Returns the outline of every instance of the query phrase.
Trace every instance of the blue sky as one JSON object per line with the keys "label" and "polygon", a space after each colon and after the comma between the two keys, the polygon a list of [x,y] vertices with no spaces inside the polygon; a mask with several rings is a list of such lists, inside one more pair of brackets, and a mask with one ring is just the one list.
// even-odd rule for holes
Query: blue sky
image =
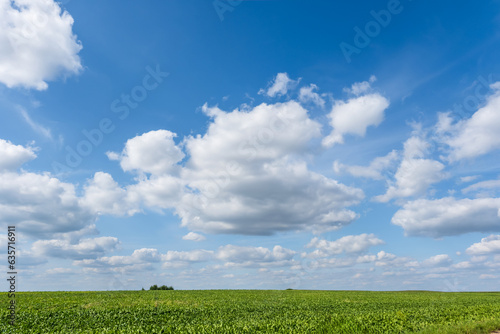
{"label": "blue sky", "polygon": [[92,290],[137,289],[163,283],[179,289],[356,289],[389,290],[424,289],[445,291],[498,290],[500,251],[500,16],[498,0],[474,4],[452,1],[355,1],[340,4],[330,1],[123,1],[119,4],[99,1],[0,0],[0,222],[0,247],[6,248],[7,225],[16,225],[20,290]]}

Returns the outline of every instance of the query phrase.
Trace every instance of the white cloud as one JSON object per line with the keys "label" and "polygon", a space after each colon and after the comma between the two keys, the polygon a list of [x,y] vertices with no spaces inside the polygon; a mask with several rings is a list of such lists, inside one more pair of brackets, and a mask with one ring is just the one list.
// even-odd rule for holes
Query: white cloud
{"label": "white cloud", "polygon": [[[205,231],[209,233],[233,233],[262,235],[271,234],[278,231],[311,229],[318,232],[337,229],[353,221],[358,216],[353,212],[344,208],[357,203],[364,196],[360,190],[348,187],[338,183],[319,174],[308,171],[305,164],[290,164],[286,160],[267,164],[252,170],[246,169],[240,174],[231,178],[225,187],[217,187],[216,183],[213,191],[207,188],[202,182],[192,183],[193,187],[200,190],[201,194],[190,194],[185,196],[177,211],[183,220],[183,225],[195,230]],[[203,181],[210,182],[208,177]]]}
{"label": "white cloud", "polygon": [[281,263],[282,264],[292,260],[296,252],[292,250],[284,248],[278,245],[271,250],[263,247],[246,247],[230,245],[226,245],[219,248],[216,254],[216,259],[226,262],[226,265],[233,266],[245,266],[250,267],[274,263],[275,264]]}
{"label": "white cloud", "polygon": [[190,232],[181,238],[184,240],[197,241],[197,242],[200,241],[206,240],[206,237],[200,234],[194,232]]}
{"label": "white cloud", "polygon": [[392,223],[402,227],[405,231],[405,235],[416,236],[427,236],[436,238],[446,236],[458,235],[471,232],[487,232],[500,231],[500,218],[497,213],[500,207],[500,198],[458,199],[450,197],[434,200],[420,199],[406,203],[403,208],[396,212],[392,219]]}
{"label": "white cloud", "polygon": [[119,160],[121,166],[124,171],[135,171],[153,174],[163,174],[172,172],[176,164],[184,158],[184,154],[180,148],[175,143],[173,139],[176,137],[176,134],[166,130],[158,130],[156,131],[151,131],[139,136],[137,136],[127,141],[125,147],[120,155],[112,152],[108,152],[108,157],[112,160]]}
{"label": "white cloud", "polygon": [[53,80],[59,76],[63,75],[79,73],[82,68],[78,54],[82,47],[72,32],[73,19],[67,11],[62,11],[58,3],[52,0],[0,0],[0,81],[9,87],[20,86],[44,91],[48,86],[46,81]]}
{"label": "white cloud", "polygon": [[128,192],[124,189],[120,188],[118,184],[113,179],[111,175],[103,172],[96,172],[92,180],[91,178],[84,187],[84,196],[81,200],[82,205],[87,207],[94,212],[100,214],[127,215],[132,215],[139,212],[139,199],[134,197],[134,192]]}
{"label": "white cloud", "polygon": [[485,274],[481,274],[479,277],[479,279],[498,279],[500,277],[499,275]]}
{"label": "white cloud", "polygon": [[76,259],[87,259],[96,258],[103,255],[108,252],[116,249],[119,243],[118,239],[114,237],[98,237],[100,238],[87,239],[83,239],[74,245],[67,240],[40,240],[33,243],[31,251],[38,255],[63,258]]}
{"label": "white cloud", "polygon": [[73,274],[74,272],[74,270],[70,268],[51,268],[53,269],[48,269],[45,273],[49,275],[58,275],[63,274],[61,275]]}
{"label": "white cloud", "polygon": [[[369,126],[377,126],[384,120],[384,112],[389,106],[389,101],[384,97],[378,93],[371,93],[351,98],[348,101],[336,100],[329,115],[330,123],[333,129],[330,135],[323,139],[323,146],[330,147],[338,143],[343,143],[345,135],[349,134],[364,137]],[[367,89],[356,89],[357,93],[365,92]]]}
{"label": "white cloud", "polygon": [[473,176],[469,176],[461,177],[460,180],[461,183],[468,183],[473,181],[480,177],[479,175],[471,175]]}
{"label": "white cloud", "polygon": [[373,246],[384,244],[382,240],[378,239],[374,234],[362,234],[358,235],[348,235],[334,241],[329,241],[315,237],[310,242],[306,247],[311,248],[315,248],[318,250],[309,255],[314,257],[319,256],[326,257],[324,256],[337,255],[343,253],[361,253]]}
{"label": "white cloud", "polygon": [[318,93],[317,93],[313,91],[318,90],[318,87],[314,84],[309,85],[311,86],[305,87],[301,87],[301,88],[299,92],[299,101],[302,103],[308,103],[310,102],[321,107],[324,107],[325,103],[324,99],[322,99]]}
{"label": "white cloud", "polygon": [[386,202],[394,198],[415,196],[424,194],[427,189],[433,184],[438,182],[445,178],[446,174],[441,172],[445,167],[443,164],[437,161],[428,159],[411,159],[407,160],[403,160],[395,175],[395,184],[389,186],[385,195],[375,196],[375,200],[382,202]]}
{"label": "white cloud", "polygon": [[384,178],[382,172],[392,166],[398,158],[398,153],[394,150],[385,156],[376,158],[371,162],[369,166],[346,165],[342,164],[337,161],[334,161],[333,168],[336,173],[340,173],[344,170],[350,174],[356,177],[361,177],[370,178],[376,180],[380,180]]}
{"label": "white cloud", "polygon": [[446,254],[439,254],[441,255],[436,255],[429,258],[423,261],[422,264],[425,266],[438,267],[450,265],[452,261],[450,257]]}
{"label": "white cloud", "polygon": [[[141,268],[141,264],[142,265],[149,265],[152,263],[158,263],[162,261],[162,256],[157,249],[145,248],[134,250],[131,256],[121,256],[101,257],[97,259],[91,259],[77,260],[73,262],[76,265],[93,268],[97,268],[126,267],[130,270],[133,270],[135,268]],[[149,268],[148,266],[142,268]]]}
{"label": "white cloud", "polygon": [[[357,214],[345,208],[359,202],[364,196],[361,190],[348,187],[309,170],[305,160],[310,152],[312,139],[320,137],[320,124],[310,119],[306,110],[295,101],[270,105],[262,104],[250,110],[225,112],[217,108],[203,107],[204,113],[213,118],[205,135],[185,138],[183,142],[188,157],[183,166],[176,165],[174,169],[169,168],[183,156],[170,138],[150,133],[131,139],[126,143],[143,143],[147,137],[147,144],[137,146],[133,154],[127,149],[120,156],[111,154],[111,158],[118,158],[124,169],[147,172],[152,164],[145,159],[135,158],[152,148],[151,152],[161,151],[165,145],[170,152],[176,152],[175,158],[167,160],[152,176],[140,178],[138,183],[127,187],[127,191],[132,193],[131,197],[142,202],[147,206],[165,209],[174,208],[176,214],[181,217],[183,226],[195,231],[210,233],[231,233],[267,235],[280,231],[309,229],[318,232],[337,229],[357,219]],[[123,160],[134,161],[132,168]]]}
{"label": "white cloud", "polygon": [[27,162],[36,158],[36,155],[33,148],[29,146],[25,147],[20,145],[15,145],[10,142],[0,138],[0,171],[14,171],[21,167],[21,165]]}
{"label": "white cloud", "polygon": [[407,197],[423,195],[431,185],[440,181],[447,177],[447,174],[442,171],[446,167],[439,161],[423,158],[427,152],[428,144],[425,140],[416,136],[412,136],[404,143],[404,149],[403,158],[394,176],[394,181],[390,181],[386,194],[377,196],[374,199],[381,202],[387,202],[394,198]]}
{"label": "white cloud", "polygon": [[161,256],[163,261],[171,261],[176,262],[174,261],[191,262],[202,262],[210,260],[214,257],[214,252],[206,250],[193,250],[189,251],[168,251],[165,255]]}
{"label": "white cloud", "polygon": [[469,159],[500,149],[500,136],[498,136],[498,129],[500,129],[500,114],[498,111],[500,108],[500,81],[489,86],[494,90],[493,94],[489,97],[486,104],[475,112],[469,119],[462,120],[453,124],[449,114],[441,114],[438,124],[436,126],[437,131],[440,136],[442,141],[450,147],[449,160],[454,161],[462,159]]}
{"label": "white cloud", "polygon": [[462,189],[462,193],[466,193],[481,190],[488,189],[500,189],[500,180],[489,180],[485,181],[479,182]]}
{"label": "white cloud", "polygon": [[405,258],[398,257],[395,255],[384,251],[380,251],[375,255],[361,255],[356,259],[356,263],[369,263],[373,262],[377,266],[381,267],[386,266],[391,266],[395,268],[404,264],[408,263],[409,259]]}
{"label": "white cloud", "polygon": [[38,238],[50,238],[55,233],[62,233],[80,230],[93,223],[96,218],[92,211],[81,205],[72,184],[64,183],[48,174],[38,174],[25,172],[19,173],[8,172],[0,174],[0,221],[6,224],[15,225],[19,231]]}
{"label": "white cloud", "polygon": [[351,88],[344,88],[344,91],[353,95],[358,96],[362,94],[366,93],[372,90],[371,85],[372,83],[376,81],[376,77],[372,75],[369,79],[369,81],[357,82],[352,85]]}
{"label": "white cloud", "polygon": [[489,254],[500,253],[500,235],[491,235],[481,239],[481,242],[472,245],[466,250],[467,254],[474,255]]}
{"label": "white cloud", "polygon": [[[63,182],[47,173],[39,174],[19,170],[22,164],[37,157],[32,146],[25,147],[0,139],[0,154],[2,158],[0,162],[0,221],[5,225],[15,225],[17,230],[28,238],[32,237],[36,239],[49,239],[53,243],[60,242],[75,246],[84,235],[97,234],[94,223],[97,218],[96,209],[84,203],[85,199],[76,195],[75,185]],[[95,201],[95,205],[103,205]]]}
{"label": "white cloud", "polygon": [[52,135],[50,129],[46,128],[32,120],[30,116],[25,109],[21,108],[20,107],[19,111],[21,115],[28,125],[36,132],[49,139],[52,139]]}
{"label": "white cloud", "polygon": [[271,85],[266,91],[262,89],[259,92],[259,94],[265,94],[270,97],[280,96],[287,94],[288,90],[293,88],[299,83],[300,79],[296,81],[289,78],[287,73],[278,73]]}

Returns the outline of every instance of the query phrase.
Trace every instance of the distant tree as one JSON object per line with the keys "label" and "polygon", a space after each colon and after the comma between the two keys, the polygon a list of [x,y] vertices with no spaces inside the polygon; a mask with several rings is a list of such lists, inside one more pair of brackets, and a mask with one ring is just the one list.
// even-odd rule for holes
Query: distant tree
{"label": "distant tree", "polygon": [[151,285],[150,290],[173,290],[175,289],[171,286],[162,285],[161,287],[158,287],[156,284],[152,286]]}

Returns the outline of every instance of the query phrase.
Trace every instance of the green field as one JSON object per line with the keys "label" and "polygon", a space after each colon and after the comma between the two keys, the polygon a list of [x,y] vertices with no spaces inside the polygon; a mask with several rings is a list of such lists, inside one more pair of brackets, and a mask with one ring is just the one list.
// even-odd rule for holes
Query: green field
{"label": "green field", "polygon": [[28,292],[16,294],[17,310],[17,321],[14,332],[7,322],[7,297],[3,298],[1,333],[209,333],[429,333],[487,333],[500,328],[500,293],[450,293],[413,291],[401,292],[317,291],[209,290],[205,291],[120,291],[98,292]]}

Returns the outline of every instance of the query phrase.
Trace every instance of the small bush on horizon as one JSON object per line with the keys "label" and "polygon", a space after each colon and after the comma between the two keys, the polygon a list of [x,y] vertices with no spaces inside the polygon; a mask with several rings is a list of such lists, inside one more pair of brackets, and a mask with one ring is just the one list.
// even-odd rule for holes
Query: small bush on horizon
{"label": "small bush on horizon", "polygon": [[159,287],[155,284],[156,285],[152,285],[149,290],[173,290],[175,289],[171,286],[169,286],[163,285]]}

